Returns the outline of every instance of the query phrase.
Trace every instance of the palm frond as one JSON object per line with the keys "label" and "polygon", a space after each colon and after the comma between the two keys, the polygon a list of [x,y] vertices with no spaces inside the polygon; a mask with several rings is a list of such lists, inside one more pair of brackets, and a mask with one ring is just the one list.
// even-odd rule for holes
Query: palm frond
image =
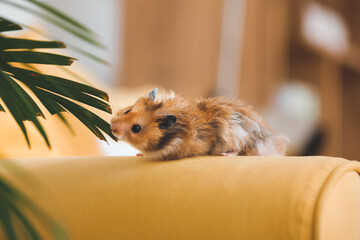
{"label": "palm frond", "polygon": [[[53,233],[54,239],[67,239],[67,236],[63,229],[49,216],[45,213],[26,196],[4,178],[0,176],[0,223],[4,231],[6,237],[10,240],[24,239],[37,240],[43,239],[35,225],[30,219],[29,215],[32,215],[31,219],[35,219]],[[15,173],[12,170],[21,168],[19,166],[13,163],[9,164],[5,159],[1,163],[2,166],[7,168],[7,172]],[[21,170],[22,174],[25,171]],[[29,179],[28,175],[27,179]]]}
{"label": "palm frond", "polygon": [[10,38],[5,38],[0,36],[0,50],[11,49],[21,49],[25,48],[29,49],[42,48],[65,48],[65,44],[63,42],[57,41],[46,41],[30,40],[26,39]]}
{"label": "palm frond", "polygon": [[30,143],[26,129],[24,123],[25,120],[29,120],[33,122],[36,127],[43,137],[48,147],[50,148],[50,143],[46,134],[42,126],[36,117],[39,116],[45,116],[37,105],[21,86],[17,83],[7,74],[0,68],[0,96],[14,118],[22,130],[27,142],[27,143],[30,148]]}
{"label": "palm frond", "polygon": [[0,18],[0,32],[11,31],[17,30],[21,30],[22,28],[21,26],[15,23],[9,21],[3,18]]}
{"label": "palm frond", "polygon": [[90,34],[95,36],[96,34],[87,27],[75,20],[71,17],[64,13],[49,5],[45,3],[34,0],[26,0],[28,1],[49,13],[57,17],[67,23],[77,28]]}
{"label": "palm frond", "polygon": [[75,82],[62,78],[54,76],[41,74],[34,71],[13,67],[10,68],[10,70],[15,78],[21,81],[25,84],[31,89],[45,89],[48,91],[59,94],[77,101],[81,102],[98,109],[106,112],[111,113],[111,109],[109,105],[102,100],[108,101],[108,95],[104,92],[95,88],[88,86],[84,84]]}
{"label": "palm frond", "polygon": [[[107,65],[109,65],[109,63],[104,59],[100,57],[95,55],[88,51],[76,46],[75,45],[70,43],[66,43],[67,48],[68,48],[78,53],[91,59],[96,62]],[[53,39],[51,40],[56,40],[60,39],[59,37],[49,34],[49,33],[42,30],[22,23],[18,25],[20,25],[26,29],[30,30],[31,32],[35,33],[40,36],[48,40]]]}
{"label": "palm frond", "polygon": [[66,65],[68,66],[72,64],[75,59],[70,57],[60,55],[56,54],[40,52],[28,51],[3,51],[2,53],[1,51],[0,61],[7,62],[17,62],[24,63],[43,64],[62,65]]}
{"label": "palm frond", "polygon": [[[12,115],[22,131],[29,146],[30,142],[24,122],[26,120],[31,121],[43,137],[50,149],[50,144],[48,137],[37,116],[41,116],[45,118],[44,114],[30,96],[18,82],[20,82],[28,87],[40,101],[45,108],[52,114],[57,114],[64,123],[69,126],[62,113],[67,112],[75,116],[101,140],[107,141],[101,131],[108,135],[113,139],[116,140],[110,130],[110,125],[105,121],[90,111],[75,102],[79,102],[111,114],[111,109],[108,103],[109,99],[107,93],[90,86],[67,79],[41,73],[33,66],[27,63],[69,65],[75,59],[70,57],[56,54],[33,51],[37,48],[61,48],[65,47],[63,43],[56,41],[42,41],[12,38],[0,36],[0,97],[8,111]],[[12,23],[6,20],[2,21],[0,17],[0,23],[2,23],[3,29],[11,29]],[[11,62],[25,63],[28,69],[12,66]],[[0,110],[5,112],[5,108],[1,106]]]}

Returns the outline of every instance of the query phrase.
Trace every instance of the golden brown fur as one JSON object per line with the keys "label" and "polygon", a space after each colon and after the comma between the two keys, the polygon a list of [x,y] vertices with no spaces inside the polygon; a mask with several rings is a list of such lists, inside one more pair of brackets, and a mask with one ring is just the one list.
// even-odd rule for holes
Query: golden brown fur
{"label": "golden brown fur", "polygon": [[[111,121],[112,129],[114,133],[119,139],[127,142],[142,152],[143,155],[154,159],[165,160],[204,155],[219,155],[223,153],[236,153],[236,155],[284,155],[286,148],[286,140],[283,136],[276,134],[266,122],[249,106],[240,101],[231,101],[221,97],[202,99],[189,101],[183,98],[159,93],[154,99],[150,96],[140,97],[134,105],[118,111]],[[141,131],[135,134],[131,129],[135,124],[141,126]],[[167,116],[175,116],[177,120],[174,124],[167,122]]]}

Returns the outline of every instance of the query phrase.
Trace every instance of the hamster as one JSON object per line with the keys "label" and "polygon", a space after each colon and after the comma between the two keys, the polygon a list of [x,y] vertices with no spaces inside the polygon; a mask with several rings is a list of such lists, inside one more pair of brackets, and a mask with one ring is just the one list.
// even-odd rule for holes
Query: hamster
{"label": "hamster", "polygon": [[245,155],[285,155],[287,140],[284,135],[275,133],[267,123],[249,106],[238,100],[228,100],[222,97],[209,98],[190,100],[177,96],[173,93],[158,93],[157,87],[147,95],[138,99],[134,105],[122,109],[116,113],[111,120],[111,130],[118,139],[129,143],[134,147],[141,151],[143,156],[158,160],[170,160],[203,155]]}

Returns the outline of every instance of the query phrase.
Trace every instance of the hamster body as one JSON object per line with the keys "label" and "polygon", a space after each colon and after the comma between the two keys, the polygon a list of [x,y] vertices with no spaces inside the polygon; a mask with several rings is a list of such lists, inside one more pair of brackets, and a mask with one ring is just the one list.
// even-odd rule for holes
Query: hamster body
{"label": "hamster body", "polygon": [[147,96],[138,99],[134,105],[118,111],[111,121],[111,128],[115,136],[120,140],[126,141],[139,150],[147,157],[159,160],[168,160],[205,155],[285,155],[287,140],[283,135],[275,133],[267,123],[249,106],[240,101],[230,100],[220,97],[189,100],[170,94],[157,94],[157,89],[153,89]]}

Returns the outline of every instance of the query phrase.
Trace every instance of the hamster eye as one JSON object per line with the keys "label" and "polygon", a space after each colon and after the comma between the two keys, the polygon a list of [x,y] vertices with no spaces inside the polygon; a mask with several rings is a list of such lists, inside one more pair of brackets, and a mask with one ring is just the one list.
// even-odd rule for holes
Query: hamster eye
{"label": "hamster eye", "polygon": [[130,110],[128,110],[124,112],[124,115],[130,112]]}
{"label": "hamster eye", "polygon": [[136,125],[133,125],[131,130],[132,130],[133,133],[139,133],[141,131],[141,127],[139,125],[135,124]]}

